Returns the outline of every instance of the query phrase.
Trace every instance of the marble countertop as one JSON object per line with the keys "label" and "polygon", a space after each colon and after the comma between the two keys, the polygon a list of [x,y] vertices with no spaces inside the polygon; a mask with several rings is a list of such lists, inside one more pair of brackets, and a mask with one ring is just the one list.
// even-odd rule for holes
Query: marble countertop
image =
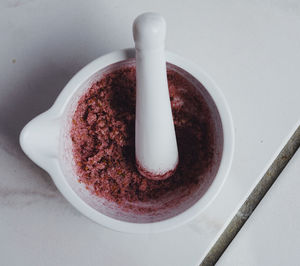
{"label": "marble countertop", "polygon": [[222,266],[242,265],[246,266],[259,265],[271,265],[275,266],[286,265],[299,265],[300,255],[299,251],[300,241],[300,217],[299,213],[300,205],[300,196],[299,191],[300,181],[299,177],[300,167],[300,151],[299,149],[255,210],[251,216],[217,263],[217,265]]}
{"label": "marble countertop", "polygon": [[[0,2],[0,31],[1,35],[0,50],[0,177],[0,265],[194,265],[198,265],[285,143],[298,125],[300,109],[299,101],[300,93],[298,88],[300,63],[299,43],[300,11],[298,2],[281,0],[271,1],[220,1],[135,1],[105,0],[69,1],[5,0]],[[236,147],[234,161],[228,180],[219,195],[207,210],[191,223],[172,231],[154,235],[131,235],[111,231],[91,222],[80,214],[62,197],[53,184],[49,175],[32,163],[21,151],[18,141],[19,132],[28,121],[51,106],[55,98],[67,82],[79,69],[97,57],[114,50],[133,46],[131,23],[136,16],[145,11],[157,11],[165,16],[168,24],[167,48],[193,61],[208,73],[224,92],[233,115],[236,134]]]}

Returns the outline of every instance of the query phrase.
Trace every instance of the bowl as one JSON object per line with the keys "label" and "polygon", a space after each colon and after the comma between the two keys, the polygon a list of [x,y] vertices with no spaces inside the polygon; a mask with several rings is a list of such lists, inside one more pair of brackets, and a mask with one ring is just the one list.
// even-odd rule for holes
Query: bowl
{"label": "bowl", "polygon": [[119,208],[116,204],[96,196],[79,183],[76,174],[72,151],[72,144],[69,132],[73,114],[80,98],[93,83],[100,78],[103,73],[126,64],[134,64],[135,49],[126,49],[107,54],[93,61],[78,72],[68,83],[62,91],[51,108],[33,119],[24,127],[20,135],[20,145],[27,156],[38,165],[49,173],[58,189],[69,202],[83,214],[95,222],[108,228],[118,231],[130,233],[154,233],[169,230],[189,222],[201,213],[213,200],[220,190],[227,176],[231,166],[234,148],[234,134],[232,118],[223,94],[207,74],[192,63],[181,57],[166,51],[166,59],[168,63],[168,68],[173,68],[197,82],[204,88],[204,93],[214,109],[219,122],[219,135],[222,140],[222,151],[220,157],[220,162],[213,173],[211,182],[188,197],[175,208],[164,208],[156,213],[146,214],[130,213]]}

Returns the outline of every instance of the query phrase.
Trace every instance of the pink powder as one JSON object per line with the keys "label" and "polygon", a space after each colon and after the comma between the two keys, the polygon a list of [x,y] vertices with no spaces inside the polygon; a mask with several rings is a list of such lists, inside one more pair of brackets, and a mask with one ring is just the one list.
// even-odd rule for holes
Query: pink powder
{"label": "pink powder", "polygon": [[[179,164],[175,173],[167,179],[158,181],[148,179],[140,175],[135,165],[135,131],[135,66],[124,67],[106,74],[89,89],[80,99],[72,121],[71,136],[73,144],[73,153],[77,168],[78,180],[86,185],[87,189],[98,196],[117,203],[122,209],[127,203],[146,202],[153,200],[158,200],[167,193],[183,189],[191,193],[204,183],[208,187],[216,174],[212,175],[211,180],[204,180],[208,172],[218,168],[221,159],[222,147],[218,146],[216,135],[216,126],[208,104],[202,95],[192,83],[174,70],[168,70],[168,83],[179,152]],[[134,212],[150,212],[152,208],[137,208]]]}

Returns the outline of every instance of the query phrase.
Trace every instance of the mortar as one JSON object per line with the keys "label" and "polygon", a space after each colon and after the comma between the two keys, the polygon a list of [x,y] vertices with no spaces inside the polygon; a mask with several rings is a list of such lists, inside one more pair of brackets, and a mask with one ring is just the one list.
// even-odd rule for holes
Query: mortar
{"label": "mortar", "polygon": [[[123,210],[116,204],[96,196],[78,182],[73,158],[71,138],[69,133],[73,114],[76,108],[79,99],[95,81],[100,79],[103,74],[123,66],[135,64],[135,49],[128,49],[116,51],[98,58],[79,71],[68,83],[62,91],[51,108],[30,121],[23,129],[20,136],[20,143],[23,150],[35,163],[48,172],[59,190],[70,203],[82,213],[97,223],[114,230],[133,233],[145,233],[165,231],[179,226],[191,220],[200,214],[211,202],[219,192],[228,174],[232,160],[234,148],[234,134],[232,118],[224,97],[222,93],[208,75],[198,67],[179,56],[166,51],[167,67],[176,71],[190,81],[200,92],[210,106],[211,113],[215,120],[217,133],[217,142],[222,146],[218,152],[220,152],[220,161],[208,175],[205,182],[191,194],[187,196],[184,190],[166,196],[150,203],[137,203],[142,205],[151,204],[158,207],[156,212],[142,214]],[[180,200],[180,204],[173,207],[167,208],[169,202]]]}

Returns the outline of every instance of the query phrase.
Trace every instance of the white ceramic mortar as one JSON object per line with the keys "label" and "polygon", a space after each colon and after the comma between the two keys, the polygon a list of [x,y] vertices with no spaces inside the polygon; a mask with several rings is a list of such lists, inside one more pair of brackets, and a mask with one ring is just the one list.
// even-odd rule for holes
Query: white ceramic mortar
{"label": "white ceramic mortar", "polygon": [[217,195],[228,174],[232,160],[234,148],[234,134],[232,118],[230,112],[223,95],[214,82],[200,69],[192,63],[170,52],[166,52],[166,58],[168,62],[188,72],[204,86],[211,97],[219,114],[223,139],[223,149],[220,165],[212,182],[207,190],[203,191],[199,190],[174,209],[166,209],[157,214],[143,215],[124,212],[115,204],[95,196],[77,181],[74,163],[72,156],[71,140],[69,133],[72,117],[79,99],[92,83],[101,77],[104,71],[111,69],[110,65],[115,64],[112,68],[122,66],[118,63],[135,57],[135,49],[127,49],[110,53],[95,60],[78,72],[68,83],[62,91],[51,108],[30,121],[24,128],[20,135],[20,143],[23,150],[35,163],[48,172],[59,190],[70,203],[82,213],[97,223],[114,230],[133,233],[145,233],[165,231],[179,226],[193,219],[201,213]]}

